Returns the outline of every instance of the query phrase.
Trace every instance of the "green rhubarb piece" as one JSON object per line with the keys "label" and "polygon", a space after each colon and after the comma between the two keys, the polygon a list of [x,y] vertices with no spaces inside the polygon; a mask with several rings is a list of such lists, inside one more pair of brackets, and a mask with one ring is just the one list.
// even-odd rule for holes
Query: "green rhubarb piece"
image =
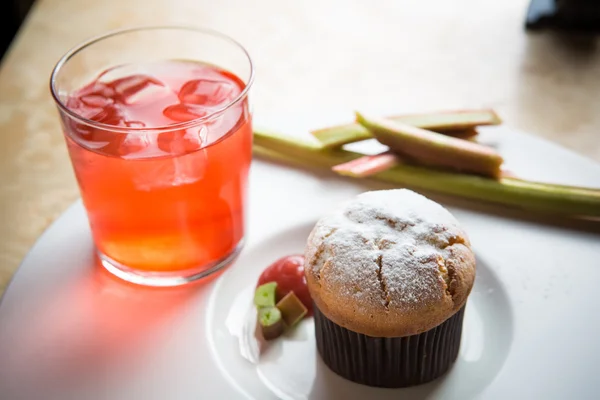
{"label": "green rhubarb piece", "polygon": [[280,311],[283,319],[287,327],[293,327],[307,314],[308,310],[306,307],[296,295],[293,291],[289,291],[277,304],[277,307]]}
{"label": "green rhubarb piece", "polygon": [[478,126],[493,125],[499,125],[502,121],[494,111],[490,109],[484,109],[482,110],[464,110],[444,112],[394,116],[390,119],[396,121],[430,130],[450,132],[471,129]]}
{"label": "green rhubarb piece", "polygon": [[268,282],[256,288],[254,298],[254,303],[257,308],[268,307],[272,307],[276,305],[276,296],[277,282]]}
{"label": "green rhubarb piece", "polygon": [[378,141],[388,146],[396,154],[407,156],[419,163],[425,165],[450,168],[456,170],[474,173],[495,178],[500,177],[500,170],[503,160],[499,153],[490,147],[476,143],[443,135],[438,133],[395,121],[380,118],[368,117],[358,112],[356,112],[356,121],[369,130]]}
{"label": "green rhubarb piece", "polygon": [[276,338],[280,336],[284,331],[285,327],[281,312],[278,308],[273,306],[274,307],[263,307],[258,310],[258,321],[261,331],[262,335],[265,340],[271,340]]}
{"label": "green rhubarb piece", "polygon": [[[491,125],[499,125],[502,121],[493,110],[487,110],[469,110],[453,111],[407,115],[391,116],[389,119],[410,125],[434,131],[447,135],[465,139],[475,136],[477,132],[474,128],[478,126]],[[323,147],[330,148],[338,148],[346,144],[364,140],[372,138],[372,134],[365,128],[357,123],[352,123],[315,130],[311,132],[319,141]]]}
{"label": "green rhubarb piece", "polygon": [[[495,180],[475,175],[449,172],[407,164],[400,164],[378,173],[369,178],[408,187],[478,201],[482,201],[538,213],[549,213],[570,216],[600,216],[600,190],[595,189],[539,183],[509,178]],[[287,164],[291,163],[303,167],[320,168],[328,170],[335,166],[361,157],[365,154],[339,149],[329,149],[287,136],[255,128],[253,152],[257,156]]]}

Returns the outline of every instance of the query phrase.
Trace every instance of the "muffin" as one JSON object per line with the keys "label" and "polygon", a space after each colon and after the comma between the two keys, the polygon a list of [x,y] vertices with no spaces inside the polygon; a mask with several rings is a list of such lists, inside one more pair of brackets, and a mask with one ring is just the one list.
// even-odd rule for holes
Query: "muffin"
{"label": "muffin", "polygon": [[305,275],[314,306],[316,341],[319,353],[327,366],[342,377],[365,385],[383,387],[403,387],[417,385],[433,380],[446,372],[458,357],[465,304],[474,282],[476,261],[467,236],[454,217],[440,205],[409,189],[365,192],[319,220],[309,236],[305,253]]}

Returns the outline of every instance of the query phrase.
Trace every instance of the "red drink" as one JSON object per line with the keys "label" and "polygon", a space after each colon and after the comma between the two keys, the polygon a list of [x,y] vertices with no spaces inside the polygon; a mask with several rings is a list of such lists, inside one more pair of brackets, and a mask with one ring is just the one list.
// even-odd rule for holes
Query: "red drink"
{"label": "red drink", "polygon": [[236,252],[244,236],[244,207],[252,142],[251,119],[246,96],[240,96],[245,88],[244,82],[233,74],[211,65],[188,61],[163,61],[144,64],[129,65],[108,69],[92,82],[70,94],[64,105],[72,112],[100,124],[87,124],[63,114],[63,125],[71,158],[92,229],[95,243],[101,255],[121,268],[157,273],[189,271],[198,274],[216,267],[225,258]]}

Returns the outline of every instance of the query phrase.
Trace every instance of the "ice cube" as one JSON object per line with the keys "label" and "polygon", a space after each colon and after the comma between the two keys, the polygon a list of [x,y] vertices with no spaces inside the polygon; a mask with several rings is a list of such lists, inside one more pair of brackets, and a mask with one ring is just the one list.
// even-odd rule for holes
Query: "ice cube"
{"label": "ice cube", "polygon": [[166,107],[163,111],[163,115],[172,120],[178,122],[185,122],[199,118],[203,117],[208,114],[208,110],[203,108],[192,105],[180,104],[176,104]]}
{"label": "ice cube", "polygon": [[[113,155],[120,144],[120,139],[119,134],[105,129],[96,128],[85,123],[81,123],[68,117],[64,117],[64,125],[68,135],[83,146],[92,149],[97,150],[101,149]],[[81,117],[91,120],[115,126],[126,126],[123,116],[119,109],[113,104],[109,104],[103,107],[93,106],[95,100],[99,101],[104,98],[98,95],[99,99],[93,99],[87,102],[80,98],[72,97],[67,100],[67,107]],[[88,98],[93,95],[87,95]]]}
{"label": "ice cube", "polygon": [[101,115],[103,111],[102,107],[95,106],[91,106],[83,102],[80,98],[76,97],[69,97],[66,103],[66,107],[81,117],[92,120]]}
{"label": "ice cube", "polygon": [[107,148],[110,146],[111,142],[115,140],[115,137],[109,133],[92,127],[86,124],[78,123],[73,120],[66,120],[64,125],[66,135],[72,138],[76,142],[86,148],[97,150]]}
{"label": "ice cube", "polygon": [[102,112],[94,117],[93,120],[102,123],[114,126],[126,127],[126,118],[118,107],[114,105],[109,105],[102,108]]}
{"label": "ice cube", "polygon": [[194,152],[202,148],[203,142],[203,135],[205,136],[206,127],[203,126],[199,127],[191,128],[184,130],[180,130],[162,133],[158,135],[157,144],[162,151],[170,155],[182,155]]}
{"label": "ice cube", "polygon": [[125,136],[120,142],[117,150],[117,154],[122,157],[127,159],[130,158],[139,158],[146,149],[150,146],[151,141],[147,133],[137,132],[136,133],[120,134]]}
{"label": "ice cube", "polygon": [[[67,107],[79,116],[94,121],[117,126],[125,126],[124,117],[119,109],[107,99],[106,104],[100,107],[103,98],[99,96],[94,96],[90,102],[89,100],[91,96],[84,96],[89,101],[85,101],[83,97],[81,98],[72,97],[67,100]],[[96,105],[93,104],[96,100]]]}
{"label": "ice cube", "polygon": [[174,174],[171,183],[172,186],[178,186],[193,183],[199,181],[204,175],[206,167],[206,148],[191,154],[185,156],[174,158],[173,159]]}
{"label": "ice cube", "polygon": [[171,93],[171,90],[164,84],[158,80],[149,76],[138,74],[115,80],[109,83],[109,84],[116,92],[115,100],[127,104],[131,104],[140,102],[144,99],[150,99],[154,100],[158,96],[165,96]]}
{"label": "ice cube", "polygon": [[212,107],[218,106],[232,100],[236,94],[236,86],[231,82],[219,80],[199,79],[186,82],[181,88],[178,95],[179,98],[182,103],[190,105],[200,105]]}
{"label": "ice cube", "polygon": [[207,135],[203,142],[205,146],[207,146],[217,141],[232,130],[239,122],[244,110],[243,106],[239,104],[236,104],[220,114],[215,116],[206,122],[208,129]]}
{"label": "ice cube", "polygon": [[106,98],[114,98],[116,94],[114,88],[113,88],[106,84],[101,82],[96,82],[92,87],[92,91],[89,93],[101,96],[102,96]]}
{"label": "ice cube", "polygon": [[108,98],[112,99],[115,94],[115,90],[107,84],[103,82],[94,81],[78,91],[76,94],[78,97],[82,97],[90,95],[100,96],[108,99]]}
{"label": "ice cube", "polygon": [[202,179],[205,173],[206,167],[206,148],[202,150],[182,156],[176,157],[165,157],[146,163],[134,163],[129,171],[133,182],[138,190],[148,191],[190,184],[198,181]]}
{"label": "ice cube", "polygon": [[89,107],[105,107],[114,103],[114,99],[100,95],[94,94],[85,95],[80,97],[80,102]]}

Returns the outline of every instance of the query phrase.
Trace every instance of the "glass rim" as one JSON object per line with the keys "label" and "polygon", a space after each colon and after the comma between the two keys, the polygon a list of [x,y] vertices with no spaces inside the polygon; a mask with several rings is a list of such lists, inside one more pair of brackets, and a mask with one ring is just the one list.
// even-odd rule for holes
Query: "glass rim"
{"label": "glass rim", "polygon": [[[211,28],[180,25],[150,25],[116,29],[90,38],[73,47],[62,56],[53,68],[50,78],[50,92],[59,109],[73,119],[84,124],[109,131],[122,133],[141,132],[164,132],[192,128],[221,114],[245,98],[254,80],[255,72],[252,60],[248,52],[238,41],[227,35]],[[98,42],[111,37],[126,33],[150,30],[173,30],[188,31],[205,34],[223,39],[240,49],[246,57],[250,68],[250,73],[244,88],[235,98],[204,116],[187,121],[156,127],[122,127],[103,123],[86,118],[69,109],[59,97],[56,84],[58,74],[70,59],[81,51]]]}

